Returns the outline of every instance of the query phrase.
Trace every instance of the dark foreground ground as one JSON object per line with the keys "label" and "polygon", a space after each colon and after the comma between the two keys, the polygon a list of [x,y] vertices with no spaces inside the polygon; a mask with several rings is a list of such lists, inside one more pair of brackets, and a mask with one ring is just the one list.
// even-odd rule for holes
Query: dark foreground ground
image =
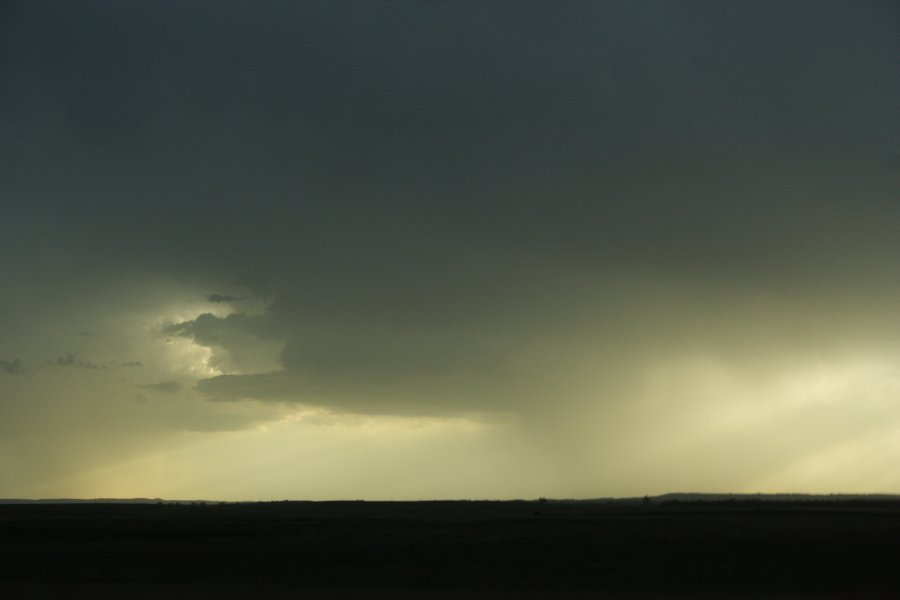
{"label": "dark foreground ground", "polygon": [[112,504],[0,505],[0,598],[96,597],[101,598],[498,598],[815,597],[855,598],[900,597],[900,502],[750,502],[638,504],[548,502],[362,502],[201,505]]}

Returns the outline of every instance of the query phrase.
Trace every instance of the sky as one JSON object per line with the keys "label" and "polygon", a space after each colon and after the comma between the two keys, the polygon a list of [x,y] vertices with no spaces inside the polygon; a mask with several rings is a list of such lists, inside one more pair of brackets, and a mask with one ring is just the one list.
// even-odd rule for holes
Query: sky
{"label": "sky", "polygon": [[887,1],[366,1],[31,1],[0,3],[0,497],[274,499],[587,498],[685,492],[900,493],[900,4]]}

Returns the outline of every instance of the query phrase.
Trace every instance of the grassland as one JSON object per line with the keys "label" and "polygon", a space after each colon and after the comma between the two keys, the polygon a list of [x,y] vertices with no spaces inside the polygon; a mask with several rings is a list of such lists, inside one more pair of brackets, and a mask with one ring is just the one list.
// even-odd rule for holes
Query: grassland
{"label": "grassland", "polygon": [[893,501],[791,502],[753,501],[638,503],[582,502],[286,502],[231,504],[0,504],[0,594],[9,598],[49,598],[88,594],[94,597],[275,598],[343,597],[386,598],[506,597],[510,598],[597,597],[896,597],[900,590],[900,503]]}

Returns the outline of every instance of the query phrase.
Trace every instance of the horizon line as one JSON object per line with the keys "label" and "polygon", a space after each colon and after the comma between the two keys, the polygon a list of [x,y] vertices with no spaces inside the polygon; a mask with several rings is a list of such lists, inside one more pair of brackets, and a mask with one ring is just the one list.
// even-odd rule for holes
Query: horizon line
{"label": "horizon line", "polygon": [[710,501],[736,499],[827,499],[880,500],[893,499],[900,500],[900,493],[876,492],[756,492],[752,493],[714,492],[667,492],[663,494],[627,496],[603,496],[579,498],[548,497],[524,498],[443,498],[397,499],[340,498],[320,499],[296,498],[223,500],[223,499],[139,497],[102,497],[86,498],[72,497],[28,498],[0,498],[0,504],[54,503],[58,504],[111,503],[154,504],[239,504],[264,503],[395,503],[463,502],[569,502],[573,503],[646,501],[689,500],[705,500]]}

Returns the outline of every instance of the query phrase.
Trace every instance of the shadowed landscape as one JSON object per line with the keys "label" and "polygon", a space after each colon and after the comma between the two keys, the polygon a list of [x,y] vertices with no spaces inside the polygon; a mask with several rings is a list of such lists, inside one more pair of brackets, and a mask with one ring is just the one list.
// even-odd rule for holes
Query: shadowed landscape
{"label": "shadowed landscape", "polygon": [[130,597],[348,597],[651,597],[677,595],[708,597],[857,597],[890,596],[900,588],[900,501],[867,499],[811,500],[682,500],[660,497],[641,501],[515,501],[168,503],[9,504],[0,506],[0,590],[9,597],[47,597],[78,589],[103,598],[127,593]]}

